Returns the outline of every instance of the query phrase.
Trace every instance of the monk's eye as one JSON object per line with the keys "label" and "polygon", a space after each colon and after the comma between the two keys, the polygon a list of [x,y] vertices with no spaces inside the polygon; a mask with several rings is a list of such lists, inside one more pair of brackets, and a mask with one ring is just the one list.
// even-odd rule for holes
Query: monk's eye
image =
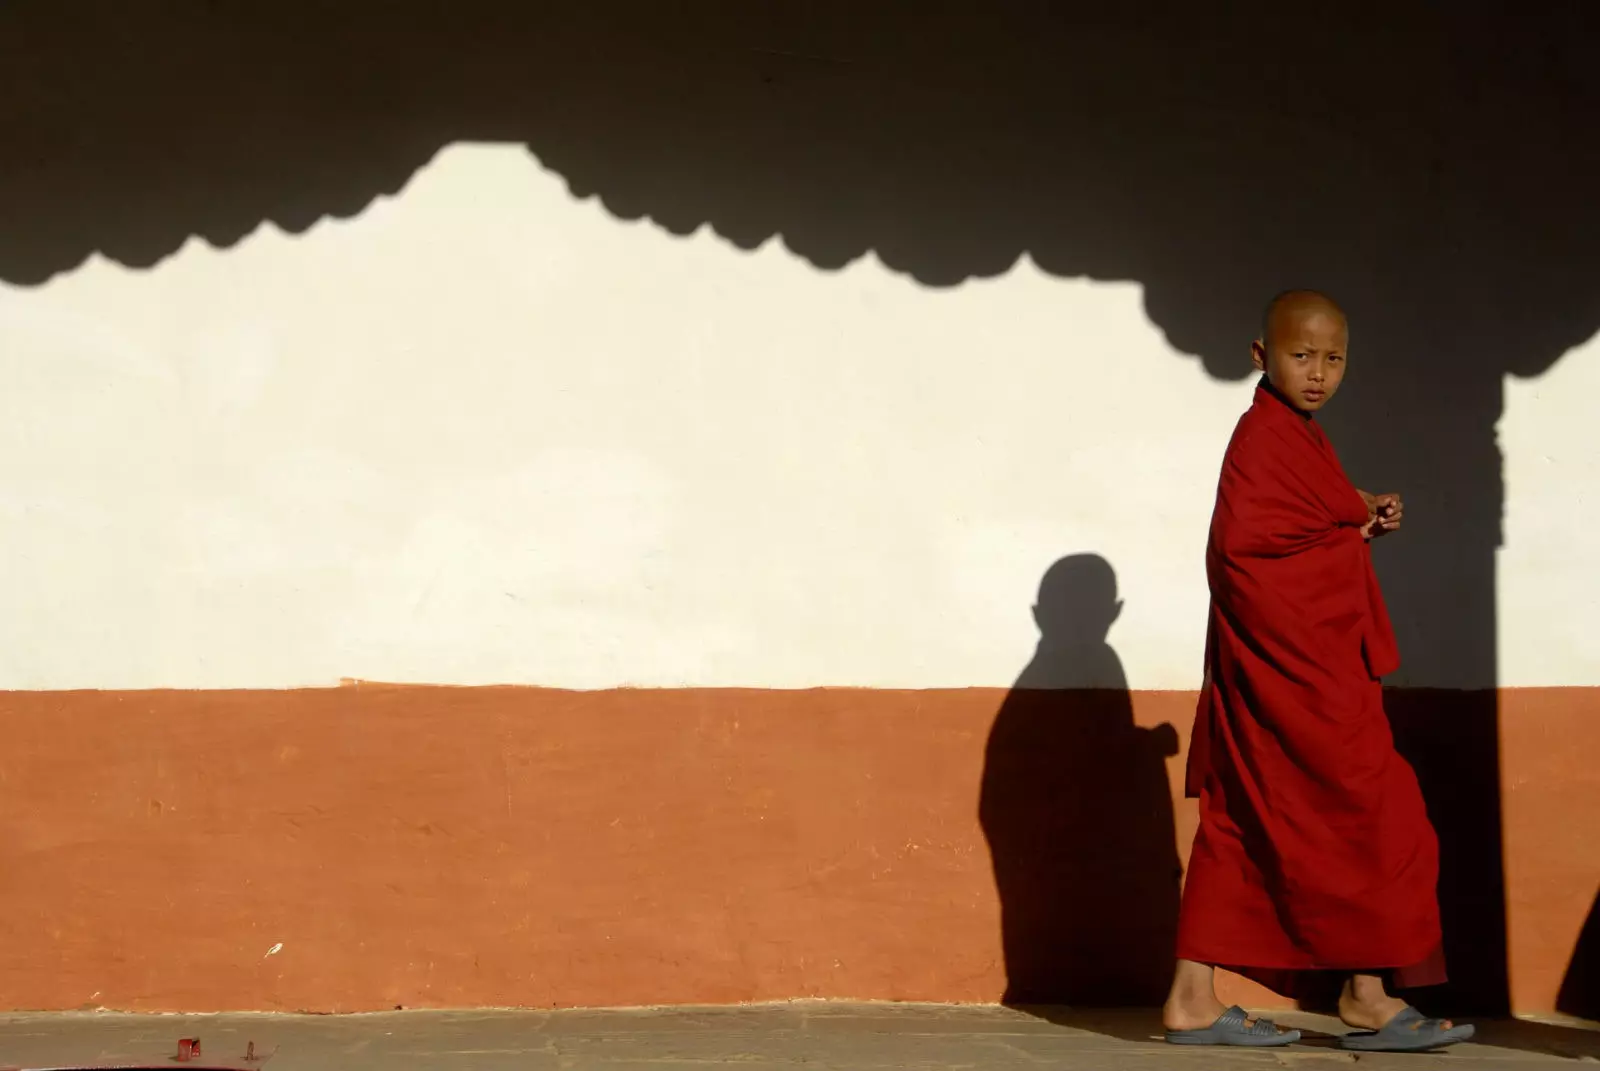
{"label": "monk's eye", "polygon": [[1302,361],[1306,360],[1308,355],[1304,353],[1296,353],[1291,355],[1297,360]]}
{"label": "monk's eye", "polygon": [[1338,363],[1344,361],[1344,356],[1335,354],[1329,357],[1330,362]]}

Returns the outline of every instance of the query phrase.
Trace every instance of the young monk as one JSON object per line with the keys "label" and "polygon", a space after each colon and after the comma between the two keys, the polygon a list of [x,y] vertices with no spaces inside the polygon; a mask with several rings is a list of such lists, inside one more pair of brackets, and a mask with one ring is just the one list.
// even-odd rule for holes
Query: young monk
{"label": "young monk", "polygon": [[1381,678],[1398,667],[1398,651],[1370,558],[1370,541],[1400,529],[1403,511],[1400,495],[1359,492],[1348,479],[1314,415],[1335,396],[1347,368],[1347,322],[1337,304],[1318,292],[1290,291],[1271,301],[1251,356],[1263,378],[1225,453],[1206,557],[1212,599],[1204,679],[1188,761],[1187,793],[1199,799],[1200,819],[1181,904],[1176,975],[1164,1012],[1167,1040],[1176,1044],[1266,1046],[1289,1045],[1301,1036],[1222,1005],[1214,991],[1214,969],[1220,965],[1291,996],[1315,975],[1342,974],[1339,1016],[1355,1030],[1341,1038],[1343,1048],[1368,1051],[1422,1051],[1466,1040],[1474,1028],[1422,1016],[1385,988],[1439,984],[1444,978],[1437,896],[1438,848],[1413,771],[1396,751],[1383,705]]}

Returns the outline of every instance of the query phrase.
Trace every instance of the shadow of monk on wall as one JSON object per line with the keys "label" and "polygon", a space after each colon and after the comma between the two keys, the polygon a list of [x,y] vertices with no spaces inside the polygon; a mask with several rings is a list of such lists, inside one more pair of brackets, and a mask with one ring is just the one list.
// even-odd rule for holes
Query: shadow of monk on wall
{"label": "shadow of monk on wall", "polygon": [[1001,705],[987,743],[978,814],[990,849],[1001,906],[1003,944],[1008,982],[1003,1001],[1013,1005],[1148,1006],[1161,1003],[1170,980],[1181,873],[1175,842],[1174,813],[1165,760],[1178,752],[1178,736],[1170,724],[1151,730],[1136,726],[1124,671],[1106,636],[1121,611],[1114,571],[1105,558],[1086,554],[1063,558],[1046,571],[1033,612],[1041,634],[1036,652]]}

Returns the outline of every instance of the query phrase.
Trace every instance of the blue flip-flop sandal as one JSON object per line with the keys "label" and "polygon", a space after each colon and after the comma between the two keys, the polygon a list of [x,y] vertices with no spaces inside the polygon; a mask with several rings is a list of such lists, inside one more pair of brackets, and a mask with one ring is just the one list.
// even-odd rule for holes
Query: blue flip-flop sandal
{"label": "blue flip-flop sandal", "polygon": [[1302,1038],[1299,1030],[1281,1030],[1270,1020],[1260,1018],[1251,1024],[1245,1010],[1235,1006],[1229,1008],[1208,1028],[1166,1032],[1165,1038],[1168,1043],[1180,1045],[1205,1046],[1275,1047],[1292,1044]]}
{"label": "blue flip-flop sandal", "polygon": [[1423,1052],[1437,1049],[1469,1040],[1475,1035],[1475,1028],[1469,1024],[1445,1028],[1445,1020],[1427,1018],[1414,1008],[1407,1006],[1380,1030],[1347,1033],[1340,1038],[1339,1045],[1346,1050],[1366,1052]]}

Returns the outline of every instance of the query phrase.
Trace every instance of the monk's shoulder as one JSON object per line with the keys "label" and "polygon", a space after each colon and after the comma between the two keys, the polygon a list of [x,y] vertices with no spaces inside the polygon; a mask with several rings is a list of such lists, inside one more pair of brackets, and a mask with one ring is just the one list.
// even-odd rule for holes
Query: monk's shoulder
{"label": "monk's shoulder", "polygon": [[1277,437],[1277,431],[1269,420],[1264,419],[1258,406],[1252,407],[1239,418],[1231,437],[1224,458],[1225,465],[1259,464],[1263,455],[1272,453],[1272,443]]}
{"label": "monk's shoulder", "polygon": [[1293,457],[1299,444],[1291,433],[1304,430],[1285,426],[1260,406],[1253,406],[1239,418],[1223,460],[1223,473],[1246,477],[1252,483],[1264,479],[1284,477],[1294,467]]}

